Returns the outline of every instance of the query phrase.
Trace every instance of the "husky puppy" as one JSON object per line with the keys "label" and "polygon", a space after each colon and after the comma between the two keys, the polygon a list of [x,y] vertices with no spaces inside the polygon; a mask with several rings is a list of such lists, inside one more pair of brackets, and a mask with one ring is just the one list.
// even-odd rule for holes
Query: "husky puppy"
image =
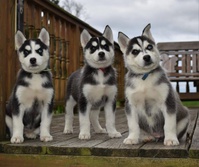
{"label": "husky puppy", "polygon": [[137,144],[141,141],[144,142],[157,139],[156,138],[164,137],[164,145],[169,146],[179,145],[179,140],[185,133],[189,122],[188,115],[188,109],[183,106],[177,94],[173,89],[171,84],[164,71],[160,65],[160,55],[154,40],[150,31],[151,26],[149,23],[144,29],[142,35],[131,39],[121,32],[119,32],[118,36],[118,40],[120,48],[123,53],[125,64],[128,70],[125,80],[125,96],[126,98],[125,107],[129,130],[129,135],[124,141],[125,144]]}
{"label": "husky puppy", "polygon": [[19,70],[16,82],[9,100],[9,102],[6,108],[6,116],[5,118],[6,124],[9,129],[11,137],[11,143],[22,143],[24,140],[24,135],[28,138],[35,139],[40,133],[40,140],[45,142],[50,141],[53,139],[50,133],[50,126],[51,122],[54,92],[51,73],[48,68],[49,56],[49,35],[47,31],[43,28],[40,32],[38,39],[32,40],[34,39],[29,40],[25,38],[23,34],[19,30],[15,35],[15,42],[17,51],[21,65],[21,69]]}
{"label": "husky puppy", "polygon": [[[114,44],[112,32],[111,28],[107,25],[104,31],[103,36],[97,37],[91,37],[87,30],[83,30],[80,37],[81,44],[83,48],[84,56],[84,61],[85,63],[82,69],[80,69],[72,74],[69,78],[67,86],[66,99],[66,108],[65,123],[64,134],[73,133],[73,109],[76,104],[78,104],[79,110],[79,116],[80,128],[79,139],[90,139],[90,120],[96,133],[106,133],[107,130],[109,136],[113,138],[116,137],[121,137],[120,133],[116,131],[115,126],[115,119],[116,97],[117,90],[116,81],[116,72],[112,65],[114,58]],[[105,111],[106,120],[106,130],[102,128],[98,121],[100,110],[103,107]]]}

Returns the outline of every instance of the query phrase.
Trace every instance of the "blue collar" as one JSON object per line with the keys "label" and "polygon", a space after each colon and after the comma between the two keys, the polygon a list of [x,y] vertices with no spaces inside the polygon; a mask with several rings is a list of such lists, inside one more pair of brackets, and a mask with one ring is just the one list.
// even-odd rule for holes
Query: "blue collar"
{"label": "blue collar", "polygon": [[149,73],[145,73],[142,78],[142,80],[146,80],[148,76],[151,72],[147,72]]}

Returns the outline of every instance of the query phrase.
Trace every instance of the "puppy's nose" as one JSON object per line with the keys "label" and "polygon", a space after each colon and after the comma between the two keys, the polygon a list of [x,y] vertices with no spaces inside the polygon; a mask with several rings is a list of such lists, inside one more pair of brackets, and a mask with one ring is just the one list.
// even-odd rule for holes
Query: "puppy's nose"
{"label": "puppy's nose", "polygon": [[31,64],[34,65],[36,64],[36,58],[31,58],[30,61]]}
{"label": "puppy's nose", "polygon": [[150,55],[145,55],[143,58],[144,61],[146,62],[150,62],[151,60],[151,59]]}
{"label": "puppy's nose", "polygon": [[98,53],[100,60],[104,60],[105,58],[105,53],[104,52],[100,52]]}

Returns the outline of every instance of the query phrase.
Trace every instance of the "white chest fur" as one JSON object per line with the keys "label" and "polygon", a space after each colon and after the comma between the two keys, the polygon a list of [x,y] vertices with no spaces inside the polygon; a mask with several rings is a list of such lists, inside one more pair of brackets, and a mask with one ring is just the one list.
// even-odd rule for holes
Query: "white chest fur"
{"label": "white chest fur", "polygon": [[25,81],[29,84],[26,88],[26,86],[18,86],[16,93],[17,96],[20,103],[24,105],[26,108],[30,108],[32,105],[35,99],[36,99],[43,102],[45,105],[45,103],[49,103],[52,97],[53,93],[53,89],[51,87],[51,89],[43,87],[43,84],[47,82],[47,77],[42,77],[38,74],[33,74],[32,78],[25,78]]}
{"label": "white chest fur", "polygon": [[95,80],[97,83],[96,85],[86,84],[83,87],[83,93],[87,99],[88,100],[92,103],[94,103],[101,100],[103,96],[106,96],[112,99],[113,98],[114,98],[117,92],[117,88],[116,85],[112,85],[106,84],[106,83],[110,76],[108,74],[106,77],[100,69],[97,74],[93,76]]}
{"label": "white chest fur", "polygon": [[[157,81],[159,78],[159,76],[157,75],[151,75],[145,80],[140,79],[142,78],[134,78],[130,79],[130,83],[131,82],[133,86],[131,87],[127,86],[125,92],[126,96],[129,101],[130,105],[138,112],[138,115],[143,116],[145,117],[149,125],[153,126],[154,122],[154,119],[155,115],[159,113],[161,109],[162,104],[164,104],[168,94],[168,90],[169,88],[167,84],[166,83],[162,83],[158,84]],[[148,108],[146,107],[150,107],[150,113],[151,114],[147,113]]]}

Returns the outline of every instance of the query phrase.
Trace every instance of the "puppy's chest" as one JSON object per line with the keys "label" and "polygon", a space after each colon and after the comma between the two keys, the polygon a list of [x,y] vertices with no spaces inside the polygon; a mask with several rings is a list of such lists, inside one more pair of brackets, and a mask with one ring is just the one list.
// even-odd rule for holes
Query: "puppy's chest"
{"label": "puppy's chest", "polygon": [[49,82],[46,76],[42,77],[41,75],[35,75],[33,74],[32,78],[25,77],[24,80],[26,82],[28,86],[18,86],[17,91],[17,93],[16,91],[18,97],[21,102],[32,101],[33,99],[44,100],[48,100],[48,98],[51,98],[53,93],[53,89],[51,88],[49,89],[44,87],[44,84],[48,82]]}
{"label": "puppy's chest", "polygon": [[156,82],[158,81],[157,77],[153,76],[150,77],[149,77],[145,80],[140,79],[142,78],[130,78],[128,79],[128,83],[129,83],[126,88],[126,96],[130,98],[130,99],[132,98],[137,101],[150,99],[154,99],[156,101],[160,101],[160,100],[164,101],[166,98],[168,94],[168,85],[165,83],[160,83]]}
{"label": "puppy's chest", "polygon": [[88,98],[86,99],[91,99],[95,101],[101,100],[100,99],[104,96],[109,96],[109,93],[116,93],[115,91],[116,85],[109,84],[110,76],[111,75],[104,76],[103,72],[101,71],[100,70],[97,74],[93,75],[93,79],[95,80],[95,84],[91,84],[87,83],[83,85],[83,91],[84,95]]}

